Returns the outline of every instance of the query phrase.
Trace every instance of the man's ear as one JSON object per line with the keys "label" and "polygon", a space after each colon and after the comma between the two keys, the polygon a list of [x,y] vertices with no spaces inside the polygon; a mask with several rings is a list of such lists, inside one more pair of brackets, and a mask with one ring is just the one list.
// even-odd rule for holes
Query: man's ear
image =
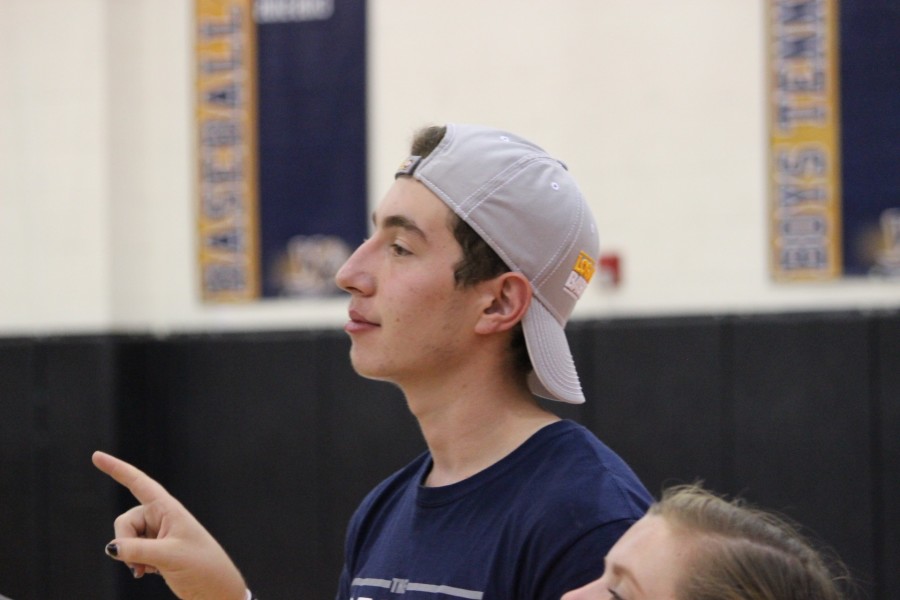
{"label": "man's ear", "polygon": [[476,332],[486,334],[512,329],[523,318],[529,307],[532,297],[532,290],[531,285],[525,276],[518,272],[506,272],[493,279],[482,283],[486,297],[486,306],[482,313],[476,326]]}

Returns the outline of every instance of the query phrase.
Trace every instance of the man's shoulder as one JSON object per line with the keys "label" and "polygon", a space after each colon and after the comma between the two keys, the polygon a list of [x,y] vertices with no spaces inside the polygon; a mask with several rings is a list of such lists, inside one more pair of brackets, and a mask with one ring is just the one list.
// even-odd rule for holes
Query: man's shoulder
{"label": "man's shoulder", "polygon": [[653,499],[638,477],[623,459],[586,428],[572,421],[564,421],[556,427],[554,438],[536,452],[531,466],[533,479],[532,490],[540,496],[545,506],[556,506],[573,514],[584,513],[591,514],[600,521],[615,521],[641,518]]}
{"label": "man's shoulder", "polygon": [[564,420],[554,424],[538,434],[544,434],[544,439],[537,444],[538,455],[535,460],[541,461],[542,457],[550,457],[551,465],[566,465],[575,472],[592,477],[609,472],[623,471],[633,477],[631,469],[623,459],[592,432],[582,425],[573,421]]}

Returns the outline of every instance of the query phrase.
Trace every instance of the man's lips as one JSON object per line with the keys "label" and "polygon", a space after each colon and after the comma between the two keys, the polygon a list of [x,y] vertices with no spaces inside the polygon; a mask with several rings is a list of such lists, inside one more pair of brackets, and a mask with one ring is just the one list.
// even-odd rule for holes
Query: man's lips
{"label": "man's lips", "polygon": [[378,327],[378,324],[368,320],[362,314],[355,310],[351,309],[348,314],[350,319],[345,325],[344,330],[348,333],[357,333],[370,330]]}

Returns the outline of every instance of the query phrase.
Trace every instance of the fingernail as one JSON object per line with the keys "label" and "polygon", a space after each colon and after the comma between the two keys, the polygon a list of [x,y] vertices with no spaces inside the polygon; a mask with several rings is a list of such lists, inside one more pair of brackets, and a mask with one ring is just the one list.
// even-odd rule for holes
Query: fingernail
{"label": "fingernail", "polygon": [[138,577],[138,575],[136,570],[134,567],[130,567],[131,575],[132,573],[133,578],[137,579]]}
{"label": "fingernail", "polygon": [[113,543],[108,543],[105,549],[106,554],[112,557],[117,557],[118,553],[118,549],[117,544]]}

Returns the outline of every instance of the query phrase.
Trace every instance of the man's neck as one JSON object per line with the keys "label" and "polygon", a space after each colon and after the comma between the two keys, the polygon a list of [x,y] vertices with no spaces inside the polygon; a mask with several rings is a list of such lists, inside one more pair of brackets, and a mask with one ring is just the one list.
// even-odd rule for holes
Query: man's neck
{"label": "man's neck", "polygon": [[432,487],[452,484],[472,476],[497,462],[512,452],[539,430],[560,419],[538,405],[523,382],[514,384],[495,382],[494,386],[451,388],[449,393],[443,391],[425,398],[421,395],[407,395],[410,406],[418,420],[433,460],[433,466],[425,484]]}

